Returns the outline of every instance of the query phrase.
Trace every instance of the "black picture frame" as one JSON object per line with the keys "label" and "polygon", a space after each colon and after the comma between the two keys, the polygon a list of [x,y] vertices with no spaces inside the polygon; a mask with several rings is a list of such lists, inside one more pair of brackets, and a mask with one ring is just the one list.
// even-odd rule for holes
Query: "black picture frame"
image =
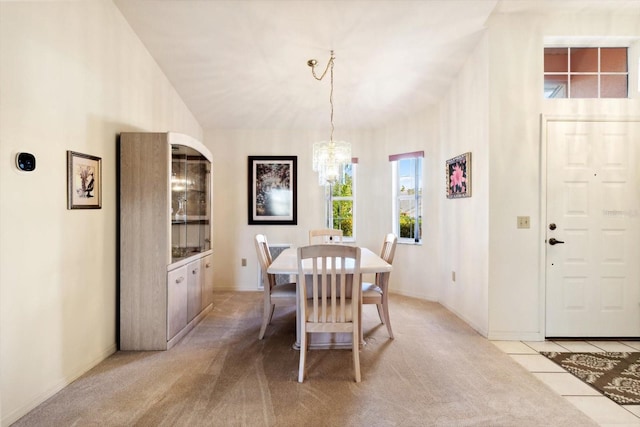
{"label": "black picture frame", "polygon": [[102,178],[101,174],[102,164],[102,159],[99,157],[67,150],[67,209],[101,209],[102,189]]}
{"label": "black picture frame", "polygon": [[297,156],[248,156],[248,225],[297,225]]}

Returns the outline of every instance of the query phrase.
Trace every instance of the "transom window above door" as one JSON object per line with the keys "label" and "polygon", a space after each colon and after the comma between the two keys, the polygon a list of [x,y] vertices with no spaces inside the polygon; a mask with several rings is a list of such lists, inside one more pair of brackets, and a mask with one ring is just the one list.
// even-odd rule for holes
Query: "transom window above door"
{"label": "transom window above door", "polygon": [[544,98],[627,98],[629,90],[628,51],[627,47],[546,47],[544,51]]}

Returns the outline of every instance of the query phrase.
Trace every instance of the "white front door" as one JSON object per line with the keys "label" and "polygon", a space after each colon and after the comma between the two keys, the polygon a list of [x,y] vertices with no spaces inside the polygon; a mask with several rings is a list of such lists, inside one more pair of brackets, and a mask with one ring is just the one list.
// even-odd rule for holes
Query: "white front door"
{"label": "white front door", "polygon": [[640,122],[576,121],[548,121],[547,126],[547,159],[546,266],[546,337],[640,337],[640,172]]}

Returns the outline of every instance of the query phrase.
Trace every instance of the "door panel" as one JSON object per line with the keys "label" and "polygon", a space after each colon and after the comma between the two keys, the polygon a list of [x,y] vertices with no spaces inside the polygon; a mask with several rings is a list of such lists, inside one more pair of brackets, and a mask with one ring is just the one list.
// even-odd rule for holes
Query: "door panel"
{"label": "door panel", "polygon": [[[547,127],[547,184],[546,309],[546,337],[639,337],[640,333],[640,177],[637,170],[640,165],[640,122],[551,121]],[[551,237],[565,243],[550,244]]]}
{"label": "door panel", "polygon": [[202,309],[204,309],[208,306],[213,303],[213,256],[212,254],[202,258],[201,265],[201,269],[203,276],[204,274],[202,289]]}
{"label": "door panel", "polygon": [[202,282],[200,273],[201,261],[200,259],[197,260],[192,262],[187,265],[188,274],[187,285],[187,321],[190,322],[202,311]]}
{"label": "door panel", "polygon": [[167,301],[167,342],[171,339],[187,325],[187,268],[184,266],[169,272],[167,276],[167,284],[168,288]]}

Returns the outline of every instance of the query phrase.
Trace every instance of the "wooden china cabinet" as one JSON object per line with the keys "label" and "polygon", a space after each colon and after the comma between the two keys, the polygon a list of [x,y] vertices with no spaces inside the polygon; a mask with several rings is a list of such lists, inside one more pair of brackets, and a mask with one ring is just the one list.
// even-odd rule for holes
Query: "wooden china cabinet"
{"label": "wooden china cabinet", "polygon": [[211,209],[212,192],[211,153],[202,143],[186,135],[171,132],[167,133],[121,133],[119,149],[119,185],[120,203],[119,216],[120,350],[165,350],[170,348],[193,328],[212,308],[213,278],[211,235],[212,226]]}

